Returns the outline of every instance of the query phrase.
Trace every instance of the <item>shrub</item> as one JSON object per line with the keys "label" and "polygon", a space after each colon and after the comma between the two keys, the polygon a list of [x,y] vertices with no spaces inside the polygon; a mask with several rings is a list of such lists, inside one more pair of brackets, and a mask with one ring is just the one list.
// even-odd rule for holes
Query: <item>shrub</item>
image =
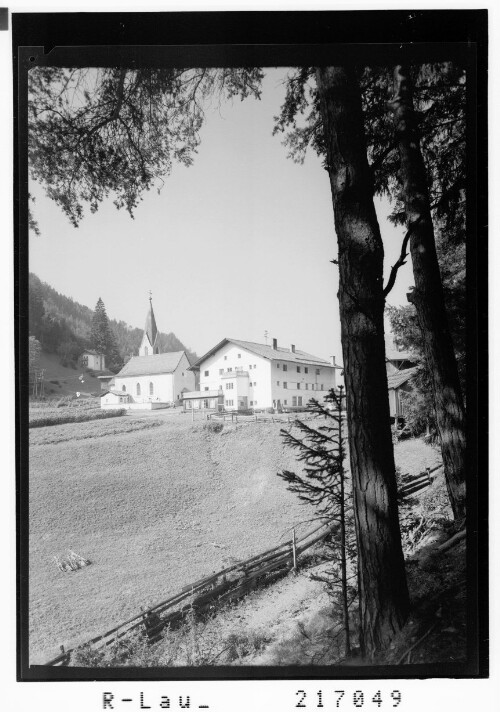
{"label": "shrub", "polygon": [[210,420],[205,423],[204,424],[203,428],[209,432],[214,433],[220,433],[223,429],[224,425],[223,422]]}
{"label": "shrub", "polygon": [[100,411],[102,410],[92,411],[88,410],[79,412],[74,410],[71,412],[65,412],[62,414],[52,413],[41,416],[34,415],[30,417],[29,427],[31,428],[65,424],[70,423],[83,422],[103,419],[125,415],[127,411],[123,409],[110,410]]}

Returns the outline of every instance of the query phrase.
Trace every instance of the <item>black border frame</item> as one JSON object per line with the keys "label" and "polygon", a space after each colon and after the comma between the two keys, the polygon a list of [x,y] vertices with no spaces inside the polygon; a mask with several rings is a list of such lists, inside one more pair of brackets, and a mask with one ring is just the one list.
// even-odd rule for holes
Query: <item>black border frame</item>
{"label": "black border frame", "polygon": [[[16,405],[17,634],[17,678],[21,681],[104,680],[348,679],[452,677],[488,677],[488,536],[487,429],[488,425],[487,280],[487,10],[371,11],[297,12],[81,13],[13,13],[12,20],[14,82],[14,246]],[[312,667],[123,668],[103,669],[28,666],[28,416],[27,351],[28,319],[27,138],[27,73],[32,66],[47,64],[82,66],[125,65],[268,66],[319,65],[350,62],[428,61],[458,57],[468,65],[468,190],[467,213],[469,240],[467,255],[468,325],[468,526],[467,557],[468,597],[468,662],[461,664],[349,667],[316,666]]]}

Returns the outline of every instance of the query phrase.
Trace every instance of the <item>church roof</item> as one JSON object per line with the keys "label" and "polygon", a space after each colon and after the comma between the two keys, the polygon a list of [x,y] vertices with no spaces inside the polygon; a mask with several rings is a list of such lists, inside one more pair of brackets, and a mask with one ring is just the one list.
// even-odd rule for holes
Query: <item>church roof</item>
{"label": "church roof", "polygon": [[132,357],[115,377],[116,378],[131,376],[158,375],[159,374],[171,373],[175,371],[181,359],[185,352],[183,351],[174,352],[150,355],[146,356],[138,356]]}
{"label": "church roof", "polygon": [[154,345],[158,332],[154,315],[151,298],[150,301],[150,306],[146,320],[145,328],[145,332],[147,335],[151,344]]}

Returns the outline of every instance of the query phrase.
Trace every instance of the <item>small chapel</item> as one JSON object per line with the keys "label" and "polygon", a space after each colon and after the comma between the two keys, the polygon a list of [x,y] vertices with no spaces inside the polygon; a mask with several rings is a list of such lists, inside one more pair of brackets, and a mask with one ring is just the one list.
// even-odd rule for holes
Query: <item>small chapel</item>
{"label": "small chapel", "polygon": [[153,309],[151,295],[143,337],[139,349],[139,355],[131,358],[114,378],[114,388],[101,396],[101,408],[153,409],[169,407],[180,403],[184,392],[193,391],[195,387],[195,374],[190,369],[190,363],[185,351],[160,353],[159,336]]}

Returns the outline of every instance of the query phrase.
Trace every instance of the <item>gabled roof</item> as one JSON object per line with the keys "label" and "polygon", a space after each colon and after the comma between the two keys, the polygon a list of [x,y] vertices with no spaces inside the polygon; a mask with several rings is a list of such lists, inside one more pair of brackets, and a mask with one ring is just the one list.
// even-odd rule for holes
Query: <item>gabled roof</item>
{"label": "gabled roof", "polygon": [[172,352],[147,356],[138,356],[132,357],[115,377],[116,378],[131,376],[156,375],[174,372],[179,364],[182,357],[185,353],[183,350],[176,352]]}
{"label": "gabled roof", "polygon": [[417,366],[399,371],[395,373],[388,375],[388,389],[394,389],[399,387],[409,380],[418,370]]}
{"label": "gabled roof", "polygon": [[152,300],[150,298],[150,306],[146,320],[145,328],[145,332],[147,335],[152,346],[154,345],[158,332],[154,315],[152,304]]}
{"label": "gabled roof", "polygon": [[95,351],[97,350],[87,349],[83,352],[82,356],[86,354],[99,356],[104,355],[100,352]]}
{"label": "gabled roof", "polygon": [[338,366],[333,366],[330,362],[297,349],[293,353],[290,349],[282,347],[275,349],[271,346],[252,342],[238,340],[229,338],[225,338],[203,356],[190,367],[194,370],[198,368],[202,362],[212,355],[225,345],[231,343],[254,354],[270,360],[275,360],[293,362],[306,365],[309,364],[321,366],[328,366],[332,368],[342,368]]}

